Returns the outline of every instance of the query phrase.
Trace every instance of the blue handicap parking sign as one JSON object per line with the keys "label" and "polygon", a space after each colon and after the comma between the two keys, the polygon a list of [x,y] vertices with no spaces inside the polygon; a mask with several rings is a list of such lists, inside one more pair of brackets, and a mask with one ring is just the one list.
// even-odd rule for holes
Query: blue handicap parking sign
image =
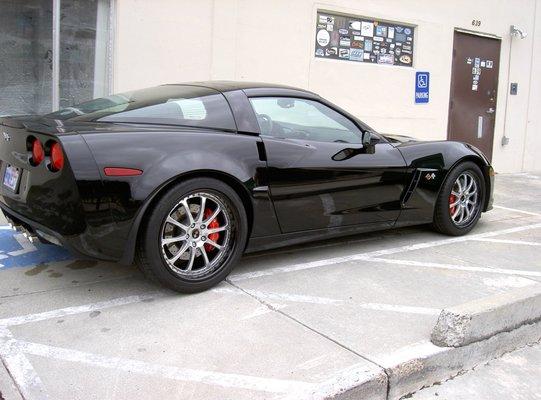
{"label": "blue handicap parking sign", "polygon": [[416,72],[415,85],[415,104],[429,103],[429,94],[430,76],[430,72]]}
{"label": "blue handicap parking sign", "polygon": [[20,267],[39,264],[74,259],[73,255],[66,249],[55,245],[48,245],[40,243],[32,243],[20,233],[12,230],[6,226],[0,226],[0,270],[5,268],[14,267]]}

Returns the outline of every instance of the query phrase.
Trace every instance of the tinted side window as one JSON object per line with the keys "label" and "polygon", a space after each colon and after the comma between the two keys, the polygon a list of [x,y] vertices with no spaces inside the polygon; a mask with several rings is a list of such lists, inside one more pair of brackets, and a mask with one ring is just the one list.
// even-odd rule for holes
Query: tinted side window
{"label": "tinted side window", "polygon": [[326,142],[336,142],[361,143],[361,132],[353,122],[341,114],[316,101],[296,98],[288,98],[262,97],[250,99],[258,120],[262,134],[282,138],[303,139]]}
{"label": "tinted side window", "polygon": [[94,100],[61,110],[45,116],[49,118],[75,122],[105,122],[167,124],[194,127],[212,128],[235,131],[236,127],[232,113],[228,103],[222,94],[214,90],[200,87],[177,85],[163,86],[114,95]]}

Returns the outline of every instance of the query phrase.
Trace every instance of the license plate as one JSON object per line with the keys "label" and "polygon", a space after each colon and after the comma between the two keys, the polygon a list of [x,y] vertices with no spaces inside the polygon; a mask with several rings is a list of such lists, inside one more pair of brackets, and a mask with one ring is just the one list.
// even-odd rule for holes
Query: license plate
{"label": "license plate", "polygon": [[4,185],[10,189],[14,191],[16,191],[17,186],[19,179],[20,174],[20,170],[17,168],[10,165],[8,165],[5,171],[3,182]]}

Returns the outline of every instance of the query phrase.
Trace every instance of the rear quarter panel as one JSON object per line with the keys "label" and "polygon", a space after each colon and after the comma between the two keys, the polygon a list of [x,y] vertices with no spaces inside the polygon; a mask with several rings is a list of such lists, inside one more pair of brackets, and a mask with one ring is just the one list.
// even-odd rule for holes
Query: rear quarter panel
{"label": "rear quarter panel", "polygon": [[[117,227],[119,252],[123,253],[121,262],[129,262],[140,224],[144,214],[152,206],[152,201],[172,183],[182,179],[205,175],[224,174],[238,182],[251,204],[253,219],[251,237],[280,233],[279,228],[270,199],[264,192],[258,189],[266,185],[265,168],[267,163],[259,160],[257,149],[258,137],[218,131],[187,130],[151,131],[134,131],[103,133],[83,133],[84,139],[91,150],[98,166],[105,189],[109,196],[112,214]],[[144,173],[138,176],[122,177],[105,176],[103,171],[105,167],[123,167],[140,169]]]}

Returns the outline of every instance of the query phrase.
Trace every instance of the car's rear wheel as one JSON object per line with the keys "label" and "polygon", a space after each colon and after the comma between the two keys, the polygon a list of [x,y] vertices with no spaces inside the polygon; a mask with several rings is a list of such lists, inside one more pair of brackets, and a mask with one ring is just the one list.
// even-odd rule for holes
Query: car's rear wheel
{"label": "car's rear wheel", "polygon": [[463,235],[471,231],[478,221],[481,215],[485,197],[485,183],[484,178],[478,166],[471,162],[464,162],[455,167],[450,173],[443,185],[436,204],[433,225],[436,230],[442,233],[455,236]]}
{"label": "car's rear wheel", "polygon": [[170,189],[158,202],[148,217],[138,245],[138,264],[146,276],[176,291],[190,293],[206,290],[223,280],[231,271],[242,254],[247,238],[247,218],[242,201],[232,188],[220,181],[209,178],[199,178],[179,183]]}

